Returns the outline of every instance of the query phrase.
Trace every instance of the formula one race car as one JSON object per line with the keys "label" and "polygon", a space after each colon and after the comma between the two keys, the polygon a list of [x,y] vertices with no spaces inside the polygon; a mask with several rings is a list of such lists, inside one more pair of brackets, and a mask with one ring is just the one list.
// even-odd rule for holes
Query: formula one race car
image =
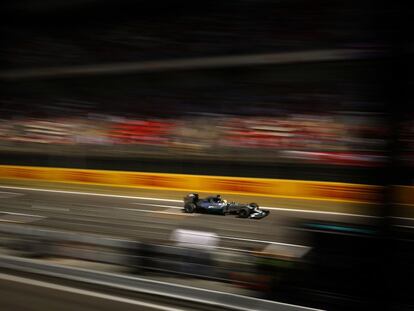
{"label": "formula one race car", "polygon": [[204,199],[200,199],[198,193],[191,193],[184,197],[184,211],[187,213],[192,213],[196,212],[203,213],[219,214],[223,215],[230,214],[234,214],[241,218],[245,218],[260,219],[268,215],[270,212],[266,210],[259,209],[259,206],[255,203],[244,204],[240,203],[232,202],[228,203],[227,201],[222,199],[220,195],[207,197]]}

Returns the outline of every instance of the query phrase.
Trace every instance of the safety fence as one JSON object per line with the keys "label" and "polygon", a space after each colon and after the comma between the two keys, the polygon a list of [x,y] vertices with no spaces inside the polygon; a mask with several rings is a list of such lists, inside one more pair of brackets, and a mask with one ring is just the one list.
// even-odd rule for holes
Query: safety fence
{"label": "safety fence", "polygon": [[[40,181],[94,185],[139,188],[171,190],[194,192],[206,192],[263,196],[335,201],[371,203],[381,202],[383,193],[381,186],[359,184],[279,179],[253,178],[198,175],[118,171],[63,168],[0,165],[0,178],[5,179],[33,180]],[[403,194],[407,197],[407,189]]]}

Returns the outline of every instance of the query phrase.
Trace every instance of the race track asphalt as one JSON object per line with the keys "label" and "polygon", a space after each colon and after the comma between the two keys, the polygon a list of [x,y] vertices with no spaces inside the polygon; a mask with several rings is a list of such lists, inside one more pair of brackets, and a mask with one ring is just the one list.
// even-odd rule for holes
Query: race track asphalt
{"label": "race track asphalt", "polygon": [[168,241],[173,230],[178,228],[213,232],[226,239],[227,246],[236,247],[241,244],[245,245],[251,241],[268,241],[299,244],[307,244],[303,236],[296,230],[292,230],[301,218],[316,219],[352,223],[371,223],[376,221],[376,212],[378,208],[374,205],[351,203],[263,197],[254,197],[235,195],[222,195],[225,199],[243,202],[257,202],[261,207],[270,209],[270,215],[262,220],[242,219],[232,215],[225,216],[201,214],[184,214],[182,199],[186,193],[182,192],[130,189],[119,189],[76,187],[47,187],[41,184],[23,184],[0,183],[0,222],[8,222],[39,227],[98,234],[150,242]]}

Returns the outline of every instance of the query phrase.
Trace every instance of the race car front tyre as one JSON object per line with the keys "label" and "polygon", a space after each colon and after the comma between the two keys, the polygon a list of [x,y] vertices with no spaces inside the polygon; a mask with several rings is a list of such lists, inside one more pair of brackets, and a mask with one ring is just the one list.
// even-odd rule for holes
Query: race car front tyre
{"label": "race car front tyre", "polygon": [[194,213],[196,209],[196,205],[193,203],[189,203],[185,205],[184,209],[186,213]]}
{"label": "race car front tyre", "polygon": [[241,209],[240,209],[239,213],[239,217],[242,218],[247,218],[249,215],[249,209],[247,208],[243,208]]}

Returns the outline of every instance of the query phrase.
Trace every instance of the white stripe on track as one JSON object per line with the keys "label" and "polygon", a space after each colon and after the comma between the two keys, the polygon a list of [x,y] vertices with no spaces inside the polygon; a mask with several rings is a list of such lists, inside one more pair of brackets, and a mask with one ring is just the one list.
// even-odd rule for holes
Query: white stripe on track
{"label": "white stripe on track", "polygon": [[0,213],[3,213],[11,215],[22,216],[34,217],[39,218],[46,218],[43,216],[30,214],[20,213],[11,212],[5,211],[1,211],[0,209]]}
{"label": "white stripe on track", "polygon": [[118,209],[130,211],[139,212],[153,213],[160,214],[176,215],[185,216],[191,216],[193,217],[199,215],[197,214],[181,213],[173,212],[161,211],[145,210],[141,209],[125,208],[118,208]]}
{"label": "white stripe on track", "polygon": [[183,207],[181,206],[165,205],[156,204],[144,203],[132,202],[134,203],[130,203],[136,205],[148,206],[159,207],[168,208],[179,209],[183,209]]}
{"label": "white stripe on track", "polygon": [[70,209],[68,208],[53,207],[49,206],[44,206],[35,204],[31,206],[31,209],[35,210],[44,211],[70,211]]}
{"label": "white stripe on track", "polygon": [[11,197],[21,196],[24,194],[19,193],[9,192],[5,192],[1,191],[0,194],[0,199],[10,198]]}
{"label": "white stripe on track", "polygon": [[74,191],[60,190],[44,189],[38,188],[24,187],[10,186],[6,186],[0,185],[0,188],[7,189],[24,190],[29,191],[48,192],[52,193],[71,194],[81,195],[98,196],[104,197],[123,198],[129,199],[148,200],[158,201],[173,202],[182,202],[182,200],[166,199],[147,197],[132,196],[122,195],[109,194],[97,193],[90,192]]}
{"label": "white stripe on track", "polygon": [[291,208],[271,207],[266,207],[264,206],[259,208],[265,209],[295,213],[301,213],[322,214],[328,215],[347,216],[355,217],[372,218],[382,218],[378,216],[359,214],[346,213],[336,212],[320,211],[316,210],[312,210],[300,209]]}
{"label": "white stripe on track", "polygon": [[222,239],[235,240],[260,243],[275,244],[273,245],[288,246],[304,248],[309,248],[308,246],[302,245],[293,244],[278,242],[261,240],[251,239],[241,238],[226,236],[218,236]]}

